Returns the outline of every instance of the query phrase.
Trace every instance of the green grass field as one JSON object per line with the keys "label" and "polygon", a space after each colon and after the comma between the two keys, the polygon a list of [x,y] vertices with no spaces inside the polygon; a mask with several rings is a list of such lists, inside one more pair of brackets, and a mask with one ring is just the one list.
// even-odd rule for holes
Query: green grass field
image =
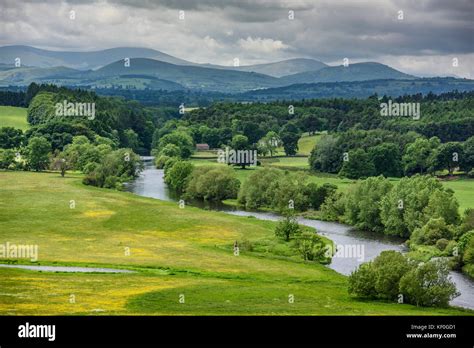
{"label": "green grass field", "polygon": [[12,127],[21,129],[26,130],[29,126],[27,122],[27,109],[18,107],[6,106],[0,106],[0,127]]}
{"label": "green grass field", "polygon": [[[307,134],[309,133],[304,133],[301,137],[298,142],[298,150],[297,154],[300,155],[309,156],[311,151],[313,148],[317,143],[321,137],[321,134],[311,135]],[[286,155],[285,154],[283,147],[279,147],[275,153],[274,155],[282,156]]]}
{"label": "green grass field", "polygon": [[[188,207],[181,209],[174,203],[136,196],[132,194],[82,185],[80,175],[67,175],[62,179],[58,173],[0,172],[0,243],[35,244],[39,246],[39,264],[98,266],[136,270],[134,274],[89,274],[42,272],[0,268],[0,315],[233,315],[423,315],[472,314],[472,312],[451,308],[445,309],[419,308],[405,304],[361,301],[347,294],[347,278],[323,266],[267,254],[241,251],[240,256],[233,256],[232,247],[234,240],[246,240],[257,243],[273,237],[275,223]],[[70,208],[70,200],[75,200],[75,209]],[[294,295],[294,304],[288,301],[289,295]],[[185,303],[180,303],[179,295],[184,295]],[[70,303],[71,295],[75,295],[75,303]],[[130,248],[130,255],[125,254],[126,248]]]}

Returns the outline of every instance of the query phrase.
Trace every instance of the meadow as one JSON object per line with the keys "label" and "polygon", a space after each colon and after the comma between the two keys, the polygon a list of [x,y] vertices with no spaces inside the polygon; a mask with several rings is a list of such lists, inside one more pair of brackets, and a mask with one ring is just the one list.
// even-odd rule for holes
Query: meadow
{"label": "meadow", "polygon": [[[83,185],[79,174],[68,174],[62,179],[58,173],[0,172],[0,243],[35,244],[39,245],[39,261],[35,264],[107,267],[134,270],[134,274],[106,274],[42,272],[14,269],[0,269],[0,314],[5,315],[289,315],[445,315],[471,314],[472,312],[454,308],[440,309],[417,307],[413,305],[360,300],[347,294],[347,278],[322,265],[263,253],[243,251],[236,257],[231,249],[235,240],[257,242],[273,238],[275,223],[203,210],[191,207],[179,208],[177,204],[137,196],[130,193],[97,188]],[[291,295],[295,298],[293,304],[288,300]],[[178,300],[184,295],[184,304]],[[71,209],[71,200],[76,204]],[[26,259],[20,262],[30,264]]]}
{"label": "meadow", "polygon": [[27,117],[27,109],[18,107],[6,106],[0,106],[0,127],[11,127],[18,128],[24,130],[28,129],[29,125],[28,126],[26,115]]}

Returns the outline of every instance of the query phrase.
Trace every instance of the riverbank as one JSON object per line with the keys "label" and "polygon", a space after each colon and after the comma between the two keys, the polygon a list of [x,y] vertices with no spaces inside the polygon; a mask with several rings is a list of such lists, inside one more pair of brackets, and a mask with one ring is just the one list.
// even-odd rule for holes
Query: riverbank
{"label": "riverbank", "polygon": [[[242,251],[239,256],[234,256],[232,247],[235,240],[256,241],[273,236],[274,222],[208,211],[188,206],[181,210],[176,203],[142,197],[129,193],[82,185],[80,174],[68,175],[62,179],[58,173],[0,172],[0,180],[4,183],[0,189],[0,239],[15,244],[37,244],[39,264],[69,265],[134,270],[133,274],[56,273],[17,269],[0,269],[0,314],[8,315],[257,315],[465,315],[473,312],[455,308],[419,308],[406,304],[362,301],[348,295],[346,277],[325,266]],[[185,304],[179,302],[179,295],[185,295]],[[288,303],[289,295],[294,295],[295,303]],[[71,294],[75,295],[76,303],[70,303]],[[75,208],[70,207],[70,200],[75,200]]]}
{"label": "riverbank", "polygon": [[[403,252],[408,250],[403,246],[405,239],[368,232],[357,231],[349,226],[334,222],[321,221],[300,216],[297,220],[301,225],[316,229],[320,235],[328,238],[341,247],[355,248],[355,252],[363,253],[363,257],[356,255],[348,255],[351,257],[333,257],[332,262],[327,266],[342,274],[348,275],[362,263],[371,260],[385,250],[393,250]],[[130,191],[143,196],[177,202],[180,198],[175,196],[167,188],[163,178],[163,170],[156,169],[151,162],[147,162],[144,171],[137,180],[128,187]],[[268,221],[276,221],[282,218],[277,214],[269,209],[253,212],[241,210],[234,200],[231,205],[223,204],[212,204],[200,201],[195,201],[190,203],[201,208],[222,211],[235,215],[251,217]],[[456,281],[456,285],[461,294],[450,303],[454,305],[460,305],[474,309],[474,282],[466,276],[452,271],[452,278]]]}

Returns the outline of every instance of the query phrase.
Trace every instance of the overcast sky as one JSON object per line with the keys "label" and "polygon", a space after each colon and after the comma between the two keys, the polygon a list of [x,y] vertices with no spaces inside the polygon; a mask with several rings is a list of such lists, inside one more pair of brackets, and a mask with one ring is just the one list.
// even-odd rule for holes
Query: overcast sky
{"label": "overcast sky", "polygon": [[[0,45],[26,45],[55,50],[95,50],[122,46],[149,47],[193,62],[232,65],[234,58],[239,58],[241,65],[270,62],[288,58],[304,57],[317,59],[332,65],[340,65],[346,56],[352,62],[375,61],[387,64],[402,71],[420,76],[451,75],[474,78],[474,0],[281,0],[264,1],[260,0],[122,0],[44,1],[0,0]],[[70,10],[75,11],[75,19],[70,19]],[[294,11],[294,20],[289,19],[289,11]],[[453,58],[458,59],[458,67],[453,67]],[[179,19],[180,11],[184,11],[184,19]]]}

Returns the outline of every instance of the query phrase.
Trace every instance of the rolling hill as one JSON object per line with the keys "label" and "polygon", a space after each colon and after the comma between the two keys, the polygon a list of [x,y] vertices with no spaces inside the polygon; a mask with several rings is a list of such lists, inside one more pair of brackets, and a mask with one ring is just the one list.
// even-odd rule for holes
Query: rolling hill
{"label": "rolling hill", "polygon": [[352,64],[346,67],[342,66],[326,67],[316,71],[300,73],[286,76],[281,79],[284,84],[289,85],[299,83],[337,82],[346,81],[361,81],[385,79],[411,79],[416,77],[401,72],[386,65],[374,62],[365,62]]}
{"label": "rolling hill", "polygon": [[279,86],[279,79],[266,75],[250,72],[244,72],[231,70],[207,68],[196,66],[191,66],[177,65],[151,59],[143,58],[131,59],[129,67],[125,67],[123,61],[118,61],[108,65],[95,71],[89,71],[82,74],[82,83],[94,82],[99,79],[110,78],[122,75],[142,75],[149,76],[178,83],[186,88],[210,91],[237,92],[269,87]]}
{"label": "rolling hill", "polygon": [[316,71],[329,66],[324,63],[313,59],[296,58],[272,63],[243,66],[234,68],[234,70],[243,71],[254,72],[264,74],[275,77],[280,77],[311,71]]}
{"label": "rolling hill", "polygon": [[456,90],[461,91],[474,91],[474,80],[449,78],[418,78],[405,80],[389,79],[362,81],[351,81],[316,83],[308,83],[298,84],[243,93],[234,97],[238,100],[246,101],[295,100],[321,98],[335,98],[339,97],[352,98],[366,98],[376,93],[380,96],[385,95],[394,97],[419,93],[426,94],[430,92],[437,94],[444,93]]}
{"label": "rolling hill", "polygon": [[125,58],[150,58],[174,64],[189,65],[195,64],[185,60],[177,58],[162,52],[152,49],[144,48],[122,47],[108,49],[97,51],[84,52],[62,51],[54,51],[39,49],[34,47],[18,45],[16,46],[6,46],[0,47],[0,63],[7,64],[13,64],[16,57],[20,57],[22,66],[38,67],[43,68],[62,66],[81,70],[96,69],[103,66]]}

